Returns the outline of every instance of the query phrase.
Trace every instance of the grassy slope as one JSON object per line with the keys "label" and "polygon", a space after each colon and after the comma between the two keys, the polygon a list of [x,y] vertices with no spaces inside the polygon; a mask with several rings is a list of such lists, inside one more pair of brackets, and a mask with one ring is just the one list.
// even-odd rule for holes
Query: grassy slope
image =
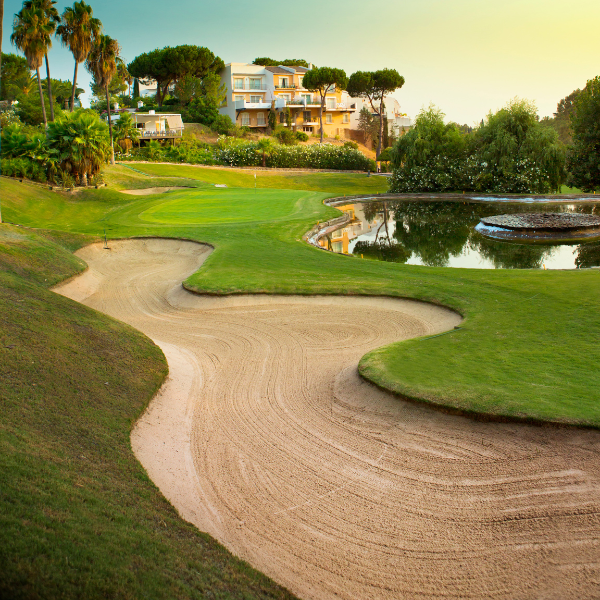
{"label": "grassy slope", "polygon": [[[66,209],[57,210],[48,222],[49,205],[64,203],[57,195],[32,212],[25,213],[17,199],[8,202],[8,211],[21,222],[95,233],[104,225],[112,236],[163,234],[211,242],[217,248],[203,268],[186,282],[191,289],[216,293],[237,293],[241,292],[382,294],[417,298],[449,305],[467,317],[463,330],[431,340],[406,342],[371,353],[360,363],[363,374],[382,385],[415,398],[493,414],[544,419],[600,426],[600,409],[595,372],[598,355],[595,342],[600,330],[600,273],[595,270],[575,272],[541,271],[486,271],[427,268],[366,261],[330,254],[307,246],[300,237],[313,223],[339,214],[321,203],[326,195],[383,192],[385,180],[345,174],[284,175],[260,173],[260,188],[307,189],[297,193],[295,204],[288,192],[273,196],[276,212],[259,188],[257,200],[252,188],[245,196],[237,189],[169,193],[164,207],[165,197],[157,196],[133,200],[110,190],[88,192],[74,201],[81,215],[89,215],[101,202],[111,209],[95,224],[82,217],[74,224],[63,220]],[[253,172],[160,165],[135,165],[160,177],[177,174],[251,188],[254,184]],[[185,219],[169,210],[172,202],[186,209]],[[237,224],[230,211],[245,215],[246,222]],[[161,216],[165,223],[147,220],[149,214]],[[215,194],[220,194],[221,202],[215,203]]]}
{"label": "grassy slope", "polygon": [[[129,327],[49,291],[45,288],[86,267],[69,252],[91,240],[84,236],[41,231],[36,232],[3,224],[0,228],[0,546],[0,598],[291,598],[284,590],[231,555],[216,542],[181,520],[149,479],[130,451],[129,430],[167,374],[162,352],[144,336]],[[29,188],[17,186],[19,196]]]}

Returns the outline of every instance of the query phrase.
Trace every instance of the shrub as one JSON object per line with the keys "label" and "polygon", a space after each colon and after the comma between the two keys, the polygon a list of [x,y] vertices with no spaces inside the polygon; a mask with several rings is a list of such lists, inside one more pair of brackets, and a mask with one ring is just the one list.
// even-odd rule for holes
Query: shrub
{"label": "shrub", "polygon": [[211,125],[211,129],[216,132],[223,135],[233,135],[235,132],[235,126],[231,118],[227,115],[218,115],[215,119]]}
{"label": "shrub", "polygon": [[558,188],[565,177],[565,160],[564,151],[553,130],[540,125],[534,106],[526,101],[514,100],[495,114],[491,114],[474,133],[463,133],[455,123],[444,124],[443,113],[433,106],[421,111],[416,120],[415,127],[398,140],[391,155],[393,166],[393,175],[390,181],[390,191],[403,193],[418,192],[447,192],[461,190],[494,193],[544,193]]}
{"label": "shrub", "polygon": [[[359,151],[329,144],[304,146],[288,146],[280,144],[274,147],[266,158],[267,167],[284,168],[304,168],[342,170],[367,170],[373,163]],[[216,156],[217,160],[223,164],[234,166],[259,166],[262,162],[262,153],[258,148],[258,144],[236,140],[238,143],[220,143]]]}
{"label": "shrub", "polygon": [[274,137],[282,144],[290,146],[297,144],[297,139],[294,134],[294,132],[290,129],[282,126],[278,126],[273,134],[273,138]]}
{"label": "shrub", "polygon": [[308,134],[302,131],[296,131],[295,136],[296,139],[300,142],[304,142],[308,141],[309,137]]}
{"label": "shrub", "polygon": [[359,145],[358,144],[357,142],[349,140],[344,142],[343,145],[344,148],[348,148],[358,150]]}

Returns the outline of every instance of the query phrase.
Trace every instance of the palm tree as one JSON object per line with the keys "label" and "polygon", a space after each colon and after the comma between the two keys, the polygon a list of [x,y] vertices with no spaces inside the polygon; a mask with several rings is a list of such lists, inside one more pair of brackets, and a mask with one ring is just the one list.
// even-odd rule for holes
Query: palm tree
{"label": "palm tree", "polygon": [[266,168],[266,160],[267,154],[270,154],[274,148],[273,142],[270,138],[264,137],[259,140],[257,146],[257,150],[262,152],[262,166]]}
{"label": "palm tree", "polygon": [[30,93],[34,90],[37,85],[37,80],[36,76],[28,73],[9,83],[7,87],[7,92],[16,96],[21,94],[28,97]]}
{"label": "palm tree", "polygon": [[47,121],[44,98],[39,69],[42,63],[48,48],[51,44],[50,36],[54,30],[52,25],[44,13],[40,8],[30,9],[23,9],[15,16],[13,28],[13,33],[10,38],[12,43],[25,54],[29,68],[36,71],[44,124],[47,128]]}
{"label": "palm tree", "polygon": [[[50,35],[54,35],[57,27],[60,22],[60,17],[57,9],[55,8],[56,0],[25,0],[23,4],[23,10],[29,10],[38,8],[42,10],[49,22],[51,30]],[[54,111],[53,92],[52,88],[50,70],[48,56],[48,52],[46,51],[45,56],[45,60],[47,75],[47,85],[50,110],[50,120],[54,121],[55,116]],[[51,40],[47,49],[47,50],[51,48]]]}
{"label": "palm tree", "polygon": [[114,130],[114,138],[123,151],[128,151],[132,146],[134,141],[139,143],[140,130],[136,128],[136,126],[130,114],[128,113],[122,113],[115,125]]}
{"label": "palm tree", "polygon": [[101,34],[102,25],[99,19],[93,17],[93,9],[82,0],[74,3],[73,7],[65,9],[61,18],[61,22],[56,31],[57,34],[61,39],[62,44],[70,49],[75,59],[75,65],[72,90],[70,111],[73,112],[74,108],[75,94],[77,79],[78,65],[86,60],[94,42],[94,39]]}
{"label": "palm tree", "polygon": [[93,77],[97,85],[105,89],[107,104],[111,149],[111,164],[115,165],[114,152],[114,147],[111,116],[109,86],[113,77],[117,72],[117,66],[119,55],[121,49],[117,41],[111,38],[107,35],[99,35],[95,38],[93,46],[87,57],[86,64],[86,68]]}

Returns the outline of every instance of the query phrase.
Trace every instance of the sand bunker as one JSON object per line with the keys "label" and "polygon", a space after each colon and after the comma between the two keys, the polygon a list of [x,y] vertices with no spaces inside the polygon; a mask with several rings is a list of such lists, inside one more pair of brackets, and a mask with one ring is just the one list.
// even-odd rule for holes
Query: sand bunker
{"label": "sand bunker", "polygon": [[359,379],[356,368],[359,358],[371,349],[399,339],[446,330],[459,322],[456,314],[430,305],[389,299],[249,296],[209,299],[184,292],[179,282],[198,267],[210,250],[194,243],[164,240],[111,241],[111,252],[96,244],[77,252],[91,267],[85,274],[58,289],[145,332],[161,346],[169,361],[170,377],[132,433],[133,449],[155,483],[186,519],[217,538],[234,552],[305,599],[520,598],[597,598],[600,583],[600,434],[595,432],[476,422],[400,401]]}
{"label": "sand bunker", "polygon": [[121,193],[129,194],[130,195],[141,196],[157,194],[179,190],[185,190],[194,189],[194,188],[183,186],[173,186],[171,187],[159,187],[139,189],[121,190],[120,189]]}

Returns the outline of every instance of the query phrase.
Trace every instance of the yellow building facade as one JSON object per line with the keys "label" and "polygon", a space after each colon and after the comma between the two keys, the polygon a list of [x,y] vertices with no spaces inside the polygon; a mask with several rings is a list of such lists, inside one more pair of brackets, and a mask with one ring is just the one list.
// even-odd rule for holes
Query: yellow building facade
{"label": "yellow building facade", "polygon": [[[267,130],[270,110],[275,112],[277,124],[288,127],[288,120],[293,131],[302,131],[310,135],[320,135],[319,113],[320,105],[320,97],[318,93],[307,90],[303,85],[303,78],[308,69],[304,67],[265,67],[240,63],[229,63],[221,74],[222,83],[227,87],[227,98],[225,103],[220,109],[221,114],[227,114],[237,125],[259,130]],[[356,109],[356,104],[352,102],[346,92],[332,89],[326,95],[323,113],[323,128],[326,136],[345,138],[345,130],[351,127],[351,115]]]}

